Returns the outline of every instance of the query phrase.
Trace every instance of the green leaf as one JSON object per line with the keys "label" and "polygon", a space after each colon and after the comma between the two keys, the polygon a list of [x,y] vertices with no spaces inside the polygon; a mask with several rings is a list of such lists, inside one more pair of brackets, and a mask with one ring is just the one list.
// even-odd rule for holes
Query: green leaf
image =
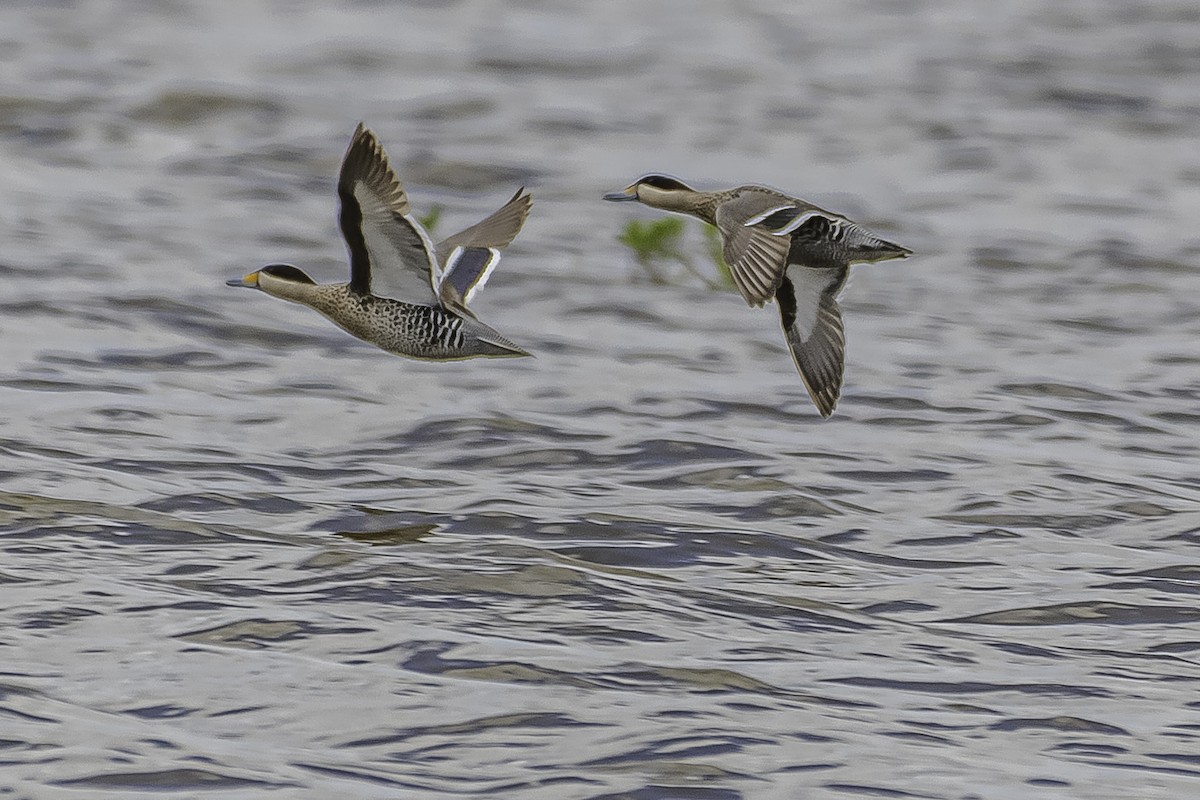
{"label": "green leaf", "polygon": [[650,266],[655,260],[676,260],[681,256],[680,245],[684,228],[683,221],[677,218],[667,217],[649,222],[630,220],[617,239],[632,250],[637,261],[644,267]]}
{"label": "green leaf", "polygon": [[433,204],[427,213],[417,218],[418,222],[432,235],[442,215],[444,208],[439,204]]}
{"label": "green leaf", "polygon": [[714,265],[717,279],[698,268],[684,248],[685,221],[677,217],[663,217],[650,222],[630,220],[617,239],[632,251],[635,259],[654,283],[678,283],[682,274],[677,270],[672,271],[672,265],[677,265],[687,274],[693,275],[710,288],[717,289],[732,286],[732,278],[723,260],[720,234],[713,226],[704,225],[705,251]]}
{"label": "green leaf", "polygon": [[732,287],[734,283],[731,271],[724,259],[723,254],[724,248],[720,233],[715,226],[705,223],[703,230],[707,252],[719,275],[722,283],[727,287]]}

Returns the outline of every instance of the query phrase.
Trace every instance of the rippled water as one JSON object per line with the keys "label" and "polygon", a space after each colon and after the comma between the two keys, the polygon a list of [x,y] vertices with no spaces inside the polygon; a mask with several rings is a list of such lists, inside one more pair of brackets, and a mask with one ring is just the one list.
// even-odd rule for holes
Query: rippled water
{"label": "rippled water", "polygon": [[[0,11],[0,303],[0,454],[0,795],[23,798],[211,797],[832,798],[1182,798],[1200,795],[1200,166],[1200,13],[1193,2],[702,2],[322,4],[304,1],[226,4],[112,2],[10,4]],[[309,311],[222,284],[263,262],[289,259],[332,281],[346,270],[334,222],[333,174],[358,118],[378,131],[420,210],[442,204],[446,232],[482,217],[524,183],[535,193],[534,215],[478,303],[480,316],[539,357],[434,365],[394,359],[346,336]],[[908,261],[857,269],[845,297],[848,383],[837,416],[821,421],[793,371],[772,310],[750,311],[733,292],[650,284],[615,238],[627,220],[655,213],[599,203],[598,195],[652,169],[708,186],[764,181],[849,214],[918,252]]]}

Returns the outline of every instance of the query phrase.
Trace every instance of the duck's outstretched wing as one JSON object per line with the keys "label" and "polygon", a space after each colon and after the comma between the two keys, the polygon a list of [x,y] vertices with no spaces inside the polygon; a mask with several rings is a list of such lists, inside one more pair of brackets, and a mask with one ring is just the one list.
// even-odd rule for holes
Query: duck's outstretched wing
{"label": "duck's outstretched wing", "polygon": [[845,282],[848,268],[808,268],[796,265],[788,268],[781,281],[776,294],[783,331],[796,367],[814,404],[823,417],[831,416],[838,401],[843,381],[845,340],[843,321],[836,298]]}
{"label": "duck's outstretched wing", "polygon": [[724,239],[723,255],[737,288],[747,303],[753,306],[760,306],[774,297],[785,270],[790,242],[789,237],[776,235],[759,223],[771,214],[791,206],[783,196],[752,191],[746,191],[720,204],[714,215],[716,224]]}
{"label": "duck's outstretched wing", "polygon": [[386,155],[374,134],[359,123],[342,163],[338,184],[340,203],[339,223],[350,254],[351,270],[350,288],[361,294],[371,293],[411,303],[428,305],[437,302],[434,281],[433,245],[423,227],[412,217],[411,208],[401,183],[390,166]]}
{"label": "duck's outstretched wing", "polygon": [[520,231],[532,205],[531,196],[522,187],[504,206],[480,222],[439,242],[436,248],[436,258],[441,270],[434,276],[439,298],[444,305],[462,313],[471,314],[467,306],[478,290],[483,287],[500,260],[500,248],[508,245]]}
{"label": "duck's outstretched wing", "polygon": [[522,186],[506,204],[483,220],[439,242],[436,247],[437,260],[444,270],[447,256],[457,247],[502,248],[510,244],[522,228],[532,206],[532,197]]}
{"label": "duck's outstretched wing", "polygon": [[438,297],[443,306],[464,315],[475,316],[468,306],[478,289],[482,288],[500,260],[500,251],[494,248],[458,247],[448,255],[445,271],[438,289]]}

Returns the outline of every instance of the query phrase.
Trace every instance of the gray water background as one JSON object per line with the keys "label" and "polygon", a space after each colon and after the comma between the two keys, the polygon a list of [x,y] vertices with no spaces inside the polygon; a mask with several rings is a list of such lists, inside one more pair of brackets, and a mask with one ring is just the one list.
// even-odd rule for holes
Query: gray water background
{"label": "gray water background", "polygon": [[[430,798],[1185,798],[1200,796],[1200,13],[1194,1],[598,2],[97,2],[5,3],[0,31],[0,798]],[[293,261],[323,281],[345,274],[332,181],[350,132],[360,118],[379,132],[419,211],[442,205],[444,233],[483,217],[524,183],[536,197],[530,221],[475,305],[480,317],[537,354],[536,359],[422,365],[359,344],[307,310],[222,284],[268,261]],[[847,214],[917,251],[908,261],[856,268],[843,302],[848,338],[846,391],[832,420],[817,417],[787,356],[774,314],[687,278],[655,286],[614,238],[628,221],[656,213],[597,200],[651,169],[710,187],[766,182]]]}

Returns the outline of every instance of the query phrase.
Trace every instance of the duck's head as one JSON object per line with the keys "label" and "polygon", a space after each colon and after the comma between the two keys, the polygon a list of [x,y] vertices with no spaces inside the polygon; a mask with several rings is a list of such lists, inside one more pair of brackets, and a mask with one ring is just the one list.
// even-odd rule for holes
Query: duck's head
{"label": "duck's head", "polygon": [[693,189],[674,177],[661,174],[650,174],[642,177],[619,192],[608,193],[603,196],[604,200],[620,202],[625,201],[639,201],[647,205],[660,208],[674,208],[681,205],[681,200],[695,194]]}
{"label": "duck's head", "polygon": [[232,279],[225,282],[230,286],[256,288],[274,296],[289,297],[294,296],[298,291],[302,292],[304,287],[316,285],[314,281],[301,270],[291,264],[272,264],[263,267],[239,279]]}

